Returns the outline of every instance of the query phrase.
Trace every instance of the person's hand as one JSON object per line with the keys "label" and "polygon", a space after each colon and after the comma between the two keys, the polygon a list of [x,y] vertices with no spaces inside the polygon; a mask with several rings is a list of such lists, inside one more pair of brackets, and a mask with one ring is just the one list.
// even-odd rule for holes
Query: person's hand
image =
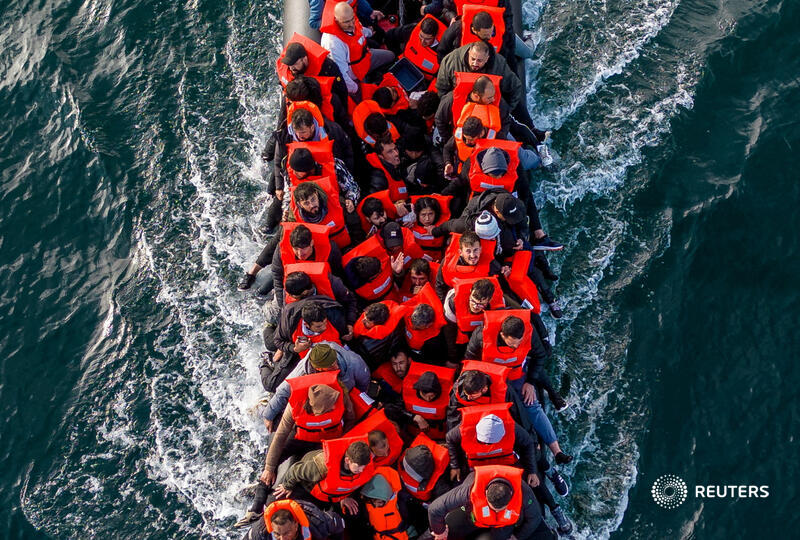
{"label": "person's hand", "polygon": [[357,515],[359,508],[358,504],[352,497],[348,497],[340,501],[341,507],[343,512],[352,515]]}
{"label": "person's hand", "polygon": [[277,199],[282,201],[283,200],[284,192],[283,190],[276,190],[275,193],[275,195]]}
{"label": "person's hand", "polygon": [[347,333],[341,336],[342,341],[348,341],[350,340],[355,336],[353,335],[354,329],[353,325],[348,324],[347,327]]}
{"label": "person's hand", "polygon": [[536,392],[534,386],[527,382],[523,384],[522,391],[523,400],[525,404],[529,406],[537,401]]}
{"label": "person's hand", "polygon": [[423,4],[420,8],[420,15],[424,17],[425,15],[425,10],[427,6],[427,4]]}
{"label": "person's hand", "polygon": [[377,10],[373,10],[372,14],[370,16],[371,20],[374,21],[378,21],[382,20],[386,17],[385,16],[381,11]]}
{"label": "person's hand", "polygon": [[273,492],[275,499],[280,499],[288,497],[291,491],[286,488],[282,483],[275,488]]}
{"label": "person's hand", "polygon": [[297,340],[294,345],[294,352],[301,353],[307,350],[311,347],[311,341],[305,336],[299,336]]}
{"label": "person's hand", "polygon": [[265,418],[264,423],[264,424],[268,432],[272,432],[273,430],[274,421],[272,420],[266,420]]}
{"label": "person's hand", "polygon": [[439,534],[433,533],[431,530],[434,540],[447,540],[448,536],[449,528],[446,524],[445,530],[441,533]]}
{"label": "person's hand", "polygon": [[533,488],[537,487],[540,483],[539,476],[534,473],[529,473],[527,477],[527,483]]}
{"label": "person's hand", "polygon": [[450,474],[450,480],[454,482],[460,482],[461,480],[461,473],[460,469],[451,469]]}
{"label": "person's hand", "polygon": [[518,251],[519,250],[523,249],[523,240],[518,238],[514,246],[513,245],[513,249]]}
{"label": "person's hand", "polygon": [[501,268],[501,272],[504,277],[507,278],[510,276],[511,272],[511,268],[508,266],[502,266]]}
{"label": "person's hand", "polygon": [[409,213],[409,211],[406,205],[405,201],[400,200],[402,201],[396,201],[394,204],[399,217],[402,217]]}
{"label": "person's hand", "polygon": [[263,483],[268,486],[272,485],[276,479],[276,475],[275,471],[271,470],[272,469],[265,468],[262,473],[259,479]]}
{"label": "person's hand", "polygon": [[401,250],[396,256],[390,258],[390,265],[392,270],[394,274],[401,274],[403,269],[404,261],[404,254]]}
{"label": "person's hand", "polygon": [[454,171],[454,167],[452,163],[446,163],[444,169],[444,176],[448,177],[452,177]]}
{"label": "person's hand", "polygon": [[349,213],[353,213],[355,210],[355,205],[353,201],[349,199],[345,199],[345,208],[348,214]]}
{"label": "person's hand", "polygon": [[426,419],[425,419],[419,415],[414,415],[413,420],[421,431],[426,431],[430,428],[429,424]]}

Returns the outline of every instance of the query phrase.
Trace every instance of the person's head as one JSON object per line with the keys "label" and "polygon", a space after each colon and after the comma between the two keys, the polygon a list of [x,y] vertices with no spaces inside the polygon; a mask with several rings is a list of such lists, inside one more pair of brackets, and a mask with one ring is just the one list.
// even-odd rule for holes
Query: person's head
{"label": "person's head", "polygon": [[381,263],[378,258],[369,256],[364,256],[356,258],[352,260],[353,270],[359,278],[366,281],[370,281],[379,275],[381,271]]}
{"label": "person's head", "polygon": [[414,204],[414,209],[417,219],[419,225],[424,226],[429,226],[434,224],[440,218],[442,210],[441,206],[437,200],[431,197],[420,197]]}
{"label": "person's head", "polygon": [[289,242],[293,253],[297,260],[301,260],[301,261],[310,259],[314,250],[314,245],[312,233],[306,226],[301,224],[296,226],[289,236]]}
{"label": "person's head", "polygon": [[283,509],[275,511],[270,519],[271,525],[271,538],[275,540],[295,540],[299,531],[299,524],[294,516],[289,510]]}
{"label": "person's head", "polygon": [[293,42],[286,46],[281,62],[286,65],[294,77],[297,77],[305,72],[308,67],[309,63],[306,49],[301,43]]}
{"label": "person's head", "polygon": [[493,20],[490,14],[485,11],[478,11],[473,18],[470,28],[472,32],[482,40],[489,40],[493,35],[495,30]]}
{"label": "person's head", "polygon": [[345,467],[353,474],[360,474],[370,462],[371,458],[370,450],[367,444],[360,441],[358,441],[351,444],[346,450],[344,459]]}
{"label": "person's head", "polygon": [[382,140],[388,137],[391,138],[389,131],[389,123],[383,114],[375,112],[367,116],[364,121],[364,129],[368,135],[372,137],[376,141]]}
{"label": "person's head", "polygon": [[334,8],[334,18],[336,23],[343,32],[353,34],[356,27],[356,16],[354,10],[348,3],[343,1],[338,3]]}
{"label": "person's head", "polygon": [[390,139],[386,140],[380,140],[374,144],[374,148],[383,161],[391,165],[396,166],[400,165],[400,155],[396,144]]}
{"label": "person's head", "polygon": [[399,99],[400,95],[397,89],[392,87],[380,87],[373,93],[372,99],[378,104],[381,109],[387,110],[392,108],[396,104]]}
{"label": "person's head", "polygon": [[308,141],[312,139],[316,132],[316,127],[315,120],[311,112],[306,109],[302,109],[293,110],[291,123],[295,138],[299,141]]}
{"label": "person's head", "polygon": [[474,42],[469,46],[468,51],[467,58],[470,71],[475,72],[480,72],[488,62],[490,55],[490,46],[483,40]]}
{"label": "person's head", "polygon": [[374,456],[380,458],[388,456],[390,451],[388,438],[384,432],[379,430],[373,430],[368,433],[368,439],[370,450]]}
{"label": "person's head", "polygon": [[324,332],[327,328],[328,323],[325,311],[319,303],[312,301],[305,305],[301,310],[301,317],[311,332],[319,333]]}
{"label": "person's head", "polygon": [[388,307],[382,303],[378,302],[370,305],[365,309],[364,314],[363,323],[365,328],[369,329],[375,326],[383,325],[388,321],[390,313]]}
{"label": "person's head", "polygon": [[520,199],[507,192],[499,194],[495,199],[493,205],[493,213],[501,220],[511,226],[515,226],[523,222],[527,217],[524,204]]}
{"label": "person's head", "polygon": [[284,90],[286,98],[289,102],[307,101],[311,101],[311,89],[309,83],[308,85],[309,78],[302,76],[298,76],[287,84]]}
{"label": "person's head", "polygon": [[427,304],[419,304],[413,309],[410,319],[411,325],[413,330],[424,330],[431,327],[435,320],[435,313],[434,308]]}
{"label": "person's head", "polygon": [[393,221],[385,224],[380,231],[379,234],[382,240],[386,250],[390,255],[394,256],[402,251],[404,243],[402,232],[402,227],[397,222]]}
{"label": "person's head", "polygon": [[472,231],[464,232],[459,239],[459,256],[467,266],[476,266],[480,259],[482,252],[482,248],[480,238],[477,234]]}
{"label": "person's head", "polygon": [[482,239],[491,240],[495,239],[500,233],[500,229],[495,216],[485,209],[478,217],[474,226],[475,233]]}
{"label": "person's head", "polygon": [[492,297],[495,291],[495,285],[488,279],[480,279],[474,283],[470,291],[470,294],[468,302],[469,309],[472,314],[482,313],[489,305]]}
{"label": "person's head", "polygon": [[427,260],[420,258],[413,259],[409,267],[409,277],[413,290],[415,293],[427,283],[430,281],[430,265]]}
{"label": "person's head", "polygon": [[375,197],[367,197],[362,206],[362,213],[369,223],[379,229],[380,229],[387,223],[387,218],[385,210],[380,200]]}
{"label": "person's head", "polygon": [[419,99],[417,103],[417,110],[421,117],[426,121],[430,120],[434,117],[440,102],[440,97],[435,91],[426,91]]}
{"label": "person's head", "polygon": [[477,441],[484,444],[496,444],[500,442],[505,435],[505,426],[501,418],[494,414],[487,414],[480,419],[476,424],[475,428]]}
{"label": "person's head", "polygon": [[496,478],[488,483],[486,490],[486,499],[491,509],[496,512],[501,511],[510,503],[514,493],[513,488],[507,480],[500,478]]}
{"label": "person's head", "polygon": [[420,479],[420,483],[426,483],[432,477],[435,467],[434,457],[429,448],[423,445],[418,445],[408,449],[403,457],[402,466],[406,473],[412,477]]}
{"label": "person's head", "polygon": [[320,195],[321,189],[312,181],[300,183],[294,191],[295,204],[304,212],[310,216],[317,216],[321,212],[322,198]]}
{"label": "person's head", "polygon": [[504,342],[513,349],[516,349],[521,344],[525,329],[524,321],[516,316],[508,316],[501,325],[500,335]]}
{"label": "person's head", "polygon": [[500,178],[508,172],[510,157],[506,151],[493,147],[479,154],[480,158],[480,167],[482,172],[493,178]]}
{"label": "person's head", "polygon": [[432,47],[439,29],[437,22],[431,18],[426,18],[421,22],[419,36],[420,44],[424,47]]}
{"label": "person's head", "polygon": [[339,369],[337,352],[325,343],[318,343],[312,347],[308,357],[311,367],[317,372],[333,371]]}
{"label": "person's head", "polygon": [[461,380],[461,388],[467,401],[474,401],[485,395],[489,392],[489,386],[490,380],[488,375],[480,371],[474,370],[469,370],[462,373]]}
{"label": "person's head", "polygon": [[487,132],[480,118],[473,116],[469,116],[465,121],[462,127],[462,140],[465,145],[469,147],[474,147],[477,140],[486,136]]}
{"label": "person's head", "polygon": [[302,180],[315,173],[319,166],[315,160],[310,150],[306,148],[298,148],[294,150],[289,158],[288,164],[298,179]]}
{"label": "person's head", "polygon": [[471,101],[484,105],[489,105],[495,102],[496,96],[496,89],[491,79],[485,75],[476,78],[469,96]]}
{"label": "person's head", "polygon": [[424,401],[429,402],[434,401],[442,395],[442,387],[438,378],[434,372],[430,371],[423,372],[418,381],[413,385],[418,397]]}
{"label": "person's head", "polygon": [[395,495],[395,492],[382,473],[376,473],[369,482],[368,482],[361,488],[360,492],[366,503],[378,508],[385,506]]}
{"label": "person's head", "polygon": [[304,271],[296,271],[287,275],[285,280],[284,289],[287,294],[296,300],[299,300],[314,293],[314,285],[310,277]]}
{"label": "person's head", "polygon": [[409,352],[403,347],[401,346],[394,349],[390,353],[390,361],[392,370],[398,378],[403,379],[408,372],[411,363]]}

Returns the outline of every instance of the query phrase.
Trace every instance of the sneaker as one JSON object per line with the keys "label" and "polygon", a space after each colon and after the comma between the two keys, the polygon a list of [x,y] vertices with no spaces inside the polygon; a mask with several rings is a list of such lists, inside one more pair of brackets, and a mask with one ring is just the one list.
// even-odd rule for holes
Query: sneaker
{"label": "sneaker", "polygon": [[565,515],[563,510],[560,506],[556,506],[555,508],[550,511],[557,524],[557,530],[560,535],[566,535],[572,532],[573,527],[571,522]]}
{"label": "sneaker", "polygon": [[262,514],[248,510],[245,515],[245,516],[235,523],[234,528],[241,528],[245,527],[258,520]]}
{"label": "sneaker", "polygon": [[549,396],[551,402],[555,408],[556,412],[560,412],[568,408],[568,404],[561,395],[557,392],[553,391]]}
{"label": "sneaker", "polygon": [[539,239],[535,240],[533,248],[534,251],[558,251],[563,249],[563,244],[557,242],[549,238],[550,237],[546,235]]}
{"label": "sneaker", "polygon": [[563,312],[557,300],[555,300],[548,304],[551,316],[556,319],[559,319],[563,317]]}
{"label": "sneaker", "polygon": [[238,289],[243,291],[248,289],[252,286],[256,279],[256,276],[249,273],[246,273],[238,285]]}
{"label": "sneaker", "polygon": [[569,487],[564,479],[557,470],[553,470],[548,476],[556,491],[561,497],[566,497],[569,493]]}
{"label": "sneaker", "polygon": [[556,464],[560,465],[567,464],[573,461],[574,457],[563,452],[559,452],[559,453],[555,455],[555,460]]}

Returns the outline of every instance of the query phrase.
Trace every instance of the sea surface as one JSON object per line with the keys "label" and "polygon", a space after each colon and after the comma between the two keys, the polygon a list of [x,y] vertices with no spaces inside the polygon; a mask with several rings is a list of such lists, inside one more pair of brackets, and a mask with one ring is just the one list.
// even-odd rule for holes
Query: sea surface
{"label": "sea surface", "polygon": [[[257,366],[262,316],[257,298],[236,291],[237,280],[262,247],[256,229],[266,196],[259,152],[274,125],[279,88],[273,69],[282,42],[281,5],[276,2],[6,0],[0,4],[0,454],[0,538],[238,538],[231,527],[248,503],[237,492],[257,475],[266,433],[249,410],[260,394]],[[568,247],[553,257],[566,316],[556,324],[545,316],[557,340],[551,374],[572,376],[569,410],[552,416],[563,446],[576,457],[565,470],[573,491],[563,503],[575,524],[575,538],[796,538],[798,533],[800,338],[800,2],[789,0],[531,0],[524,5],[525,23],[537,43],[536,58],[528,64],[529,102],[535,123],[554,130],[554,146],[562,158],[557,170],[538,174],[533,186],[548,232]],[[651,499],[650,486],[663,474],[677,474],[690,486],[688,499],[673,511],[660,508]],[[694,485],[769,485],[768,499],[696,499]]]}

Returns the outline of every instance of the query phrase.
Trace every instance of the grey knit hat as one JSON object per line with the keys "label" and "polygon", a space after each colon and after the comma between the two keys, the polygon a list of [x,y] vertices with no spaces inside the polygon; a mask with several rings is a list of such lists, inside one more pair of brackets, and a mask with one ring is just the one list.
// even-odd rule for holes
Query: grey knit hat
{"label": "grey knit hat", "polygon": [[496,238],[500,234],[500,229],[496,219],[489,211],[484,210],[477,219],[475,223],[475,232],[480,238],[488,240]]}

